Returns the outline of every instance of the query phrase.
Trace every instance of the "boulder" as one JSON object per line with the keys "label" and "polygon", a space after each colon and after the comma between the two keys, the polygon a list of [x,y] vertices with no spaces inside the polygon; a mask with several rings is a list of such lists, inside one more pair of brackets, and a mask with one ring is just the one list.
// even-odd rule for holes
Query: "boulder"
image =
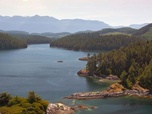
{"label": "boulder", "polygon": [[67,106],[61,103],[49,103],[49,104],[47,108],[47,114],[72,114],[76,111],[71,107]]}

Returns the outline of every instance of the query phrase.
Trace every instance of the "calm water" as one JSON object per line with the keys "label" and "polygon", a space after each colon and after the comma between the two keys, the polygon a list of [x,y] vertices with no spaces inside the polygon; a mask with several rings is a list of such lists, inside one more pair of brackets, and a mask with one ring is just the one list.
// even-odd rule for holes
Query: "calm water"
{"label": "calm water", "polygon": [[[152,100],[148,99],[131,98],[127,97],[119,98],[113,98],[97,100],[79,101],[72,102],[71,100],[66,100],[62,99],[63,97],[71,94],[75,92],[89,91],[96,90],[103,90],[109,85],[105,83],[100,84],[96,82],[96,80],[87,79],[77,76],[76,72],[81,69],[85,66],[86,62],[79,61],[78,58],[86,56],[87,52],[70,51],[62,49],[54,48],[49,48],[49,45],[29,45],[28,49],[24,49],[5,51],[0,51],[0,93],[7,91],[13,95],[19,95],[25,97],[27,96],[28,91],[33,90],[44,99],[55,102],[63,102],[72,105],[73,103],[77,104],[81,104],[97,106],[98,108],[93,111],[89,110],[76,113],[79,114],[152,114]],[[56,62],[60,60],[64,62]]]}

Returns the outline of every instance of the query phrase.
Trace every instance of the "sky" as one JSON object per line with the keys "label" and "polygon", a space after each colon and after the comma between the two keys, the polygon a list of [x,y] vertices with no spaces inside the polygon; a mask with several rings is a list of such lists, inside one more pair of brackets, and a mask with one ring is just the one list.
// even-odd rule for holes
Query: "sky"
{"label": "sky", "polygon": [[110,25],[115,26],[120,26],[122,25],[127,26],[131,24],[135,24],[150,23],[152,22],[152,0],[0,0],[0,15],[5,16],[12,16],[16,15],[25,16],[32,16],[36,15],[45,16],[50,16],[54,17],[58,19],[76,19],[76,18],[88,20],[97,20],[102,21]]}

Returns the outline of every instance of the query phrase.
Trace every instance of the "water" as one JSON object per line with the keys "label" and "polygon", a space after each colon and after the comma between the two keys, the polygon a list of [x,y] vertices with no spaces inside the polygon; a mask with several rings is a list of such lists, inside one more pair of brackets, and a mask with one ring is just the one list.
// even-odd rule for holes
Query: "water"
{"label": "water", "polygon": [[[81,69],[85,66],[86,62],[77,60],[78,58],[86,56],[88,52],[71,51],[57,48],[49,48],[49,45],[45,44],[46,45],[31,45],[26,49],[10,50],[4,51],[0,51],[0,93],[7,92],[13,95],[17,95],[21,96],[26,97],[29,91],[33,90],[44,99],[53,102],[63,102],[71,105],[74,103],[70,100],[61,99],[64,97],[71,94],[77,92],[102,90],[106,88],[109,84],[103,83],[99,84],[96,80],[83,78],[76,75],[77,71]],[[148,114],[152,113],[152,99],[145,99],[129,97],[122,97],[120,98],[113,98],[83,101],[75,101],[75,104],[80,104],[98,106],[94,111],[88,110],[79,112],[76,114],[135,114]],[[60,60],[64,62],[56,62]]]}

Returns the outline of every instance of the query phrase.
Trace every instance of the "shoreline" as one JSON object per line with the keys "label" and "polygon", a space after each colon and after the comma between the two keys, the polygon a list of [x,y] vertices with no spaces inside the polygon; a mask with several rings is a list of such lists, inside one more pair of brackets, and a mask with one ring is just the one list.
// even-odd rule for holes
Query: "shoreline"
{"label": "shoreline", "polygon": [[144,89],[144,90],[133,89],[131,90],[123,88],[123,86],[118,83],[115,83],[110,86],[110,87],[103,91],[87,92],[83,92],[75,93],[69,96],[64,97],[64,99],[68,99],[83,100],[99,99],[114,97],[132,96],[135,96],[145,98],[152,98],[152,94],[150,94],[148,90]]}
{"label": "shoreline", "polygon": [[97,81],[102,82],[104,82],[111,81],[115,83],[111,85],[111,86],[106,89],[102,91],[87,92],[83,92],[73,93],[72,95],[64,97],[64,99],[68,99],[83,100],[100,99],[114,97],[131,96],[135,96],[145,98],[152,98],[152,94],[150,94],[150,91],[146,89],[143,88],[137,84],[134,85],[132,89],[127,89],[120,84],[120,80],[117,76],[111,75],[110,75],[105,78],[99,77],[95,75],[93,76],[89,76],[89,72],[86,70],[84,69],[77,72],[78,77],[79,76],[87,78],[100,79]]}

